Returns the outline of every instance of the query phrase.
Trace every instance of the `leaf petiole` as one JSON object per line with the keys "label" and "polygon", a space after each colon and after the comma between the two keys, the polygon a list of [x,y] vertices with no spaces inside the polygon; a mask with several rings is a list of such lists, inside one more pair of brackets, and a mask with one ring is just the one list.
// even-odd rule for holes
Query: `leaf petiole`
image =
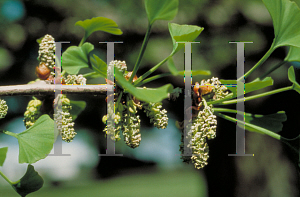
{"label": "leaf petiole", "polygon": [[139,69],[140,64],[143,56],[146,49],[147,43],[148,43],[151,30],[152,25],[150,24],[149,23],[147,30],[146,35],[145,33],[144,41],[143,41],[141,49],[136,62],[134,68],[132,72],[132,74],[129,80],[129,82],[131,82],[136,74],[138,69]]}
{"label": "leaf petiole", "polygon": [[15,183],[13,182],[9,179],[8,178],[6,175],[4,175],[2,171],[0,171],[0,175],[11,185],[12,185]]}
{"label": "leaf petiole", "polygon": [[169,56],[163,60],[156,65],[150,69],[136,80],[133,84],[135,85],[133,86],[137,86],[136,87],[141,85],[142,84],[141,81],[151,74],[162,65],[167,61],[170,56]]}
{"label": "leaf petiole", "polygon": [[272,53],[274,50],[274,40],[270,48],[265,54],[251,69],[244,75],[239,78],[238,81],[240,81],[244,78],[246,79],[250,74],[265,62]]}
{"label": "leaf petiole", "polygon": [[273,132],[267,129],[265,129],[261,127],[245,122],[229,116],[216,112],[216,115],[220,117],[235,123],[246,124],[244,125],[255,129],[278,140],[280,140],[281,136],[280,135]]}
{"label": "leaf petiole", "polygon": [[3,131],[4,134],[12,136],[16,138],[19,138],[17,137],[18,135],[17,134],[9,131]]}
{"label": "leaf petiole", "polygon": [[87,38],[86,35],[86,31],[84,35],[84,36],[78,46],[79,47],[81,47],[83,45]]}
{"label": "leaf petiole", "polygon": [[140,86],[146,83],[148,83],[155,80],[168,76],[170,76],[173,74],[170,72],[166,73],[164,73],[153,76],[146,79],[142,81],[138,84]]}
{"label": "leaf petiole", "polygon": [[271,73],[286,63],[287,63],[287,61],[283,61],[279,63],[265,73],[256,79],[257,80],[263,80],[265,78]]}
{"label": "leaf petiole", "polygon": [[207,103],[209,104],[226,105],[231,104],[235,104],[239,102],[247,101],[259,98],[266,96],[272,95],[278,93],[290,90],[293,90],[293,85],[287,87],[274,90],[259,94],[251,96],[238,99],[231,100],[227,101],[225,101],[218,103],[212,103],[215,101],[209,102]]}

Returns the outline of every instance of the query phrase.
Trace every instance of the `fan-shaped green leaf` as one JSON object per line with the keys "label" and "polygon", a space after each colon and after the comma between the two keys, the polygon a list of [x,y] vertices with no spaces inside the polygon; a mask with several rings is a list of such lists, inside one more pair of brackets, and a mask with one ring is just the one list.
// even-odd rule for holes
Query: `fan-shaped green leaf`
{"label": "fan-shaped green leaf", "polygon": [[274,44],[274,49],[281,46],[293,46],[300,47],[300,10],[296,3],[289,0],[263,0],[263,2],[267,8],[271,16],[273,21],[274,31],[275,36],[273,44]]}
{"label": "fan-shaped green leaf", "polygon": [[47,115],[42,115],[35,123],[35,124],[28,129],[18,134],[17,133],[17,137],[19,145],[19,163],[34,163],[42,159],[46,158],[48,154],[49,154],[53,147],[53,145],[58,134],[59,133],[55,133],[54,126],[54,121]]}
{"label": "fan-shaped green leaf", "polygon": [[294,83],[296,82],[294,69],[292,65],[288,70],[288,77],[291,82]]}
{"label": "fan-shaped green leaf", "polygon": [[78,74],[79,70],[82,68],[88,68],[89,66],[89,54],[94,48],[94,46],[90,43],[84,43],[81,47],[73,46],[69,47],[62,55],[62,68],[69,74]]}
{"label": "fan-shaped green leaf", "polygon": [[[255,114],[245,113],[245,122],[254,125],[261,127],[276,133],[281,131],[283,127],[282,121],[283,122],[287,121],[287,117],[284,111],[280,111],[274,114],[264,115]],[[258,131],[250,127],[245,128],[250,131]]]}
{"label": "fan-shaped green leaf", "polygon": [[[273,85],[273,79],[270,77],[266,77],[265,79],[248,83],[245,83],[245,89],[244,93],[246,94],[247,93],[261,89],[266,87],[269,86]],[[236,96],[237,86],[236,88],[237,81],[235,80],[220,80],[222,84],[223,84],[232,92],[234,96]],[[243,84],[241,82],[237,82],[241,85]],[[238,96],[240,96],[239,94]]]}
{"label": "fan-shaped green leaf", "polygon": [[75,23],[75,26],[81,26],[85,31],[85,39],[90,36],[93,32],[99,31],[103,31],[112,34],[117,35],[121,35],[122,33],[122,32],[118,27],[118,26],[113,20],[103,17],[95,17],[91,19],[87,19],[83,21],[79,21]]}
{"label": "fan-shaped green leaf", "polygon": [[285,59],[283,60],[291,62],[295,61],[300,62],[300,47],[298,47],[290,46],[289,51]]}
{"label": "fan-shaped green leaf", "polygon": [[4,148],[0,148],[0,166],[3,166],[3,164],[6,158],[7,150],[8,152],[8,147],[2,147]]}
{"label": "fan-shaped green leaf", "polygon": [[[245,122],[238,119],[234,118],[230,116],[228,116],[218,112],[215,112],[216,115],[232,122],[237,123],[239,127],[243,128],[244,124],[246,130],[268,135],[279,140],[281,136],[272,131],[262,127],[256,125],[248,122],[246,120]],[[282,119],[282,117],[278,118],[281,119]]]}
{"label": "fan-shaped green leaf", "polygon": [[23,197],[24,197],[30,193],[34,192],[38,190],[43,186],[44,182],[41,176],[35,171],[33,166],[29,164],[26,172],[24,176],[20,179],[18,183],[12,185],[12,186],[18,194],[19,194]]}
{"label": "fan-shaped green leaf", "polygon": [[153,88],[155,89],[149,88],[137,88],[135,87],[123,77],[122,73],[117,70],[115,70],[115,77],[117,81],[121,86],[123,88],[128,92],[134,96],[138,99],[142,101],[149,102],[159,102],[166,98],[168,98],[168,93],[172,93],[173,89],[173,86],[170,84],[165,85],[159,88]]}
{"label": "fan-shaped green leaf", "polygon": [[205,28],[197,26],[191,25],[180,25],[173,23],[169,23],[168,26],[169,26],[169,30],[172,40],[173,44],[173,48],[172,55],[179,51],[180,49],[184,48],[184,43],[175,43],[178,42],[190,42],[195,40]]}
{"label": "fan-shaped green leaf", "polygon": [[172,20],[176,15],[178,11],[178,7],[179,1],[177,0],[145,0],[145,7],[148,18],[149,24],[151,25],[157,20]]}
{"label": "fan-shaped green leaf", "polygon": [[288,70],[288,76],[289,80],[293,83],[293,89],[299,93],[300,95],[300,86],[297,82],[295,76],[294,68],[292,65]]}
{"label": "fan-shaped green leaf", "polygon": [[273,85],[273,79],[271,77],[267,77],[262,80],[252,82],[248,83],[245,84],[245,93],[247,93],[261,89],[269,86]]}
{"label": "fan-shaped green leaf", "polygon": [[93,70],[95,71],[101,76],[105,78],[107,78],[107,64],[100,58],[96,55],[94,53],[93,57],[90,58],[91,63],[92,67]]}

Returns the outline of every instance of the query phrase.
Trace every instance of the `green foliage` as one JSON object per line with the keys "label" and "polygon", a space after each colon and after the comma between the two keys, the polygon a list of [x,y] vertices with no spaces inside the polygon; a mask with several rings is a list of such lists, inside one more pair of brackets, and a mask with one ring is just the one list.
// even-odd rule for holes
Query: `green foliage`
{"label": "green foliage", "polygon": [[193,70],[190,72],[184,70],[182,71],[178,71],[176,67],[172,56],[169,56],[168,61],[168,67],[172,75],[176,76],[179,75],[183,75],[181,76],[188,75],[196,76],[199,75],[211,75],[211,72],[207,70],[208,71],[204,70]]}
{"label": "green foliage", "polygon": [[257,81],[255,81],[248,83],[245,84],[245,93],[247,93],[258,90],[262,89],[266,87],[274,85],[273,84],[273,79],[270,77],[266,77],[265,79]]}
{"label": "green foliage", "polygon": [[107,76],[107,65],[104,61],[94,54],[93,57],[90,58],[91,66],[92,64],[92,69],[102,77],[106,78]]}
{"label": "green foliage", "polygon": [[[246,130],[256,132],[262,133],[259,128],[264,128],[271,131],[276,133],[281,131],[283,127],[282,121],[283,122],[287,121],[287,117],[284,111],[280,111],[274,114],[264,115],[255,114],[245,113],[245,122],[249,124],[245,128]],[[244,125],[238,124],[241,127]],[[258,127],[253,127],[253,125],[257,126]]]}
{"label": "green foliage", "polygon": [[295,74],[293,66],[291,66],[288,71],[288,77],[289,79],[293,84],[292,88],[300,94],[300,86],[296,81]]}
{"label": "green foliage", "polygon": [[113,34],[117,35],[121,35],[122,33],[122,32],[118,27],[118,26],[113,20],[103,17],[94,17],[96,18],[88,19],[87,19],[83,21],[79,21],[75,23],[75,25],[80,26],[85,30],[86,36],[87,37],[88,37],[94,32],[98,31],[102,31]]}
{"label": "green foliage", "polygon": [[[249,83],[245,83],[245,87],[244,94],[254,91],[262,89],[269,86],[273,85],[273,79],[270,77],[268,77],[262,80],[256,81],[254,81]],[[224,84],[232,93],[233,94],[231,98],[242,95],[243,94],[237,95],[237,84],[242,85],[243,85],[243,83],[236,80],[220,80],[222,84]]]}
{"label": "green foliage", "polygon": [[0,148],[0,166],[3,166],[4,161],[5,163],[6,156],[8,149],[8,147],[2,147],[4,148]]}
{"label": "green foliage", "polygon": [[117,83],[121,85],[125,90],[127,92],[128,92],[134,96],[138,99],[142,101],[149,102],[159,102],[168,97],[168,93],[171,93],[173,90],[173,86],[170,84],[165,85],[159,88],[152,89],[148,88],[139,88],[135,87],[130,83],[123,77],[122,73],[117,70],[115,70],[115,77],[117,81]]}
{"label": "green foliage", "polygon": [[197,26],[191,25],[180,25],[173,23],[169,23],[169,31],[172,39],[173,45],[173,50],[171,54],[172,55],[173,55],[179,51],[180,49],[184,48],[184,43],[175,43],[178,42],[190,42],[195,40],[205,28]]}
{"label": "green foliage", "polygon": [[42,159],[46,158],[52,149],[55,141],[58,134],[54,131],[54,121],[47,115],[42,115],[35,123],[35,124],[28,129],[20,133],[16,134],[8,131],[4,131],[5,134],[10,135],[18,139],[19,147],[19,163],[30,163],[28,164],[34,163]]}
{"label": "green foliage", "polygon": [[176,16],[178,11],[178,7],[179,1],[177,0],[145,0],[145,5],[146,11],[148,18],[149,24],[151,25],[157,20],[171,20]]}
{"label": "green foliage", "polygon": [[273,49],[276,49],[277,47],[284,46],[291,46],[300,47],[300,10],[296,3],[289,0],[263,0],[263,2],[267,8],[271,16],[273,21],[274,31],[275,37],[273,43]]}
{"label": "green foliage", "polygon": [[[194,70],[190,71],[193,72],[191,74],[192,76],[203,75],[211,75],[211,72],[208,70]],[[185,72],[188,74],[190,73],[186,71],[182,71],[178,71],[178,74],[184,76],[185,74]]]}
{"label": "green foliage", "polygon": [[299,56],[300,52],[300,47],[298,47],[290,46],[289,51],[285,59],[283,60],[291,62],[295,61],[300,62],[300,54]]}
{"label": "green foliage", "polygon": [[103,17],[94,17],[96,18],[88,19],[87,19],[83,21],[79,21],[75,23],[75,25],[80,26],[85,30],[85,33],[81,43],[80,42],[80,47],[86,39],[94,32],[98,31],[102,31],[113,34],[117,35],[121,35],[122,33],[122,32],[118,27],[118,26],[113,20]]}
{"label": "green foliage", "polygon": [[44,182],[41,176],[35,171],[33,166],[29,164],[27,168],[27,170],[24,176],[16,183],[12,185],[16,192],[22,196],[20,197],[24,197],[30,193],[34,192],[38,190],[42,187]]}
{"label": "green foliage", "polygon": [[89,68],[89,54],[94,48],[94,46],[90,43],[84,43],[81,47],[73,46],[69,47],[62,55],[62,67],[67,73],[72,74],[78,74],[79,70],[82,68]]}
{"label": "green foliage", "polygon": [[17,138],[19,143],[19,163],[30,163],[28,164],[34,163],[38,161],[47,157],[47,154],[49,154],[53,147],[53,145],[57,136],[55,133],[53,120],[47,115],[42,115],[36,122],[33,126],[26,130],[21,133],[17,134]]}

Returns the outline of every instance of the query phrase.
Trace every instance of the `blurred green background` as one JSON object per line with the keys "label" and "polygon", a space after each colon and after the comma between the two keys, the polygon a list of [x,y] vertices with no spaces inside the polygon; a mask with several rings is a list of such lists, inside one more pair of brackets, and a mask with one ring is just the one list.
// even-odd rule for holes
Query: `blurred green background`
{"label": "blurred green background", "polygon": [[[75,128],[79,134],[71,144],[64,143],[63,151],[73,154],[70,158],[48,158],[35,164],[37,170],[45,179],[45,187],[30,196],[159,196],[299,196],[299,179],[290,150],[276,140],[254,133],[246,132],[246,153],[255,153],[254,157],[233,158],[226,155],[235,152],[235,124],[218,119],[217,138],[209,143],[210,147],[209,165],[202,170],[195,170],[192,165],[182,164],[179,154],[180,134],[174,123],[183,119],[183,95],[176,101],[164,101],[163,105],[169,113],[169,127],[165,130],[153,129],[144,114],[140,114],[142,121],[142,137],[141,146],[131,151],[122,140],[116,144],[116,152],[125,155],[121,157],[97,157],[98,153],[105,153],[106,142],[102,131],[104,127],[101,120],[106,111],[105,96],[71,96],[75,100],[87,100],[87,109],[76,119]],[[83,29],[74,25],[76,21],[99,16],[103,16],[114,20],[123,32],[120,37],[100,32],[91,35],[87,41],[94,44],[100,57],[106,62],[106,46],[97,42],[110,41],[123,41],[123,44],[115,44],[115,60],[126,60],[128,71],[132,69],[139,52],[147,26],[147,20],[143,0],[128,1],[114,0],[0,0],[0,85],[9,85],[24,84],[36,79],[35,68],[38,64],[37,58],[39,46],[35,40],[49,33],[58,41],[70,41],[70,44],[63,44],[63,50],[72,45],[78,45],[83,35]],[[193,83],[214,76],[224,79],[236,79],[236,45],[227,43],[233,41],[252,41],[253,44],[245,44],[245,71],[249,70],[264,54],[270,46],[274,36],[271,17],[261,0],[180,0],[178,15],[170,22],[202,26],[204,30],[196,40],[202,43],[193,45],[193,69],[211,70],[212,76],[193,76]],[[289,92],[245,103],[246,111],[251,113],[268,114],[283,110],[287,113],[288,118],[281,133],[284,137],[292,138],[299,134],[299,116],[296,112],[300,110],[300,105],[296,102],[300,97],[296,92]],[[159,21],[154,24],[151,36],[138,75],[139,76],[169,55],[172,49],[172,43],[168,30],[167,21]],[[9,105],[8,117],[0,121],[0,128],[16,132],[24,131],[22,117],[30,97],[3,97]],[[9,145],[9,157],[3,167],[11,179],[18,179],[24,174],[26,166],[17,164],[17,142],[0,135],[0,146]],[[249,77],[249,82],[284,58],[287,52],[287,48],[279,48],[272,55],[269,60]],[[291,85],[287,79],[287,64],[271,74],[275,85],[260,92]],[[184,87],[183,77],[169,77],[146,85],[150,87],[157,87],[170,82],[176,87]],[[6,183],[0,180],[0,197],[18,196]],[[184,70],[183,49],[174,58],[176,67],[180,70]],[[168,72],[167,66],[163,65],[155,74]],[[103,79],[90,81],[88,83],[106,83]],[[299,72],[295,73],[299,79]]]}

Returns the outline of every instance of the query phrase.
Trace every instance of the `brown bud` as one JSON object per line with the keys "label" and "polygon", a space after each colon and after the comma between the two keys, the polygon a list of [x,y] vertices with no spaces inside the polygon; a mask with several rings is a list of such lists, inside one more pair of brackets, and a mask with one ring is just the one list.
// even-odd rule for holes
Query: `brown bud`
{"label": "brown bud", "polygon": [[51,70],[44,64],[46,63],[41,63],[40,65],[36,67],[36,73],[38,77],[42,80],[46,80],[49,76],[51,72]]}
{"label": "brown bud", "polygon": [[[128,80],[129,80],[132,74],[132,72],[128,72],[126,76],[124,77]],[[136,74],[133,79],[133,82],[137,80],[138,78]]]}

